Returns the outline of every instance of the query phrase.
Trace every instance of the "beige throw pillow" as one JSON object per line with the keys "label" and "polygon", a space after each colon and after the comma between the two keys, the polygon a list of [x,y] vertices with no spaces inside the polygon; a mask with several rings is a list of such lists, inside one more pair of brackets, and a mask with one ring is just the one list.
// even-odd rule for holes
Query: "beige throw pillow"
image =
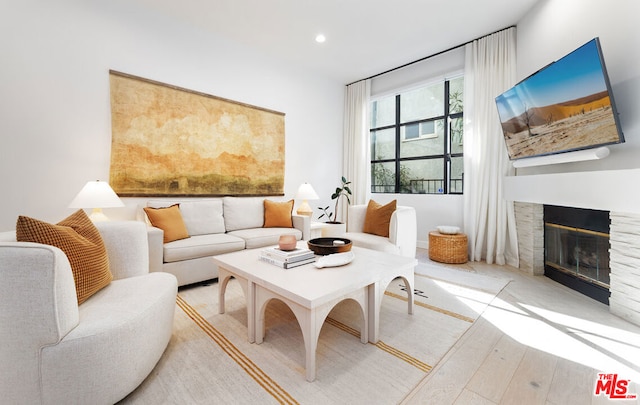
{"label": "beige throw pillow", "polygon": [[80,304],[111,282],[113,277],[110,271],[107,252],[101,236],[98,230],[83,210],[78,210],[73,214],[55,225],[25,216],[19,216],[16,226],[16,236],[18,241],[40,243],[58,247],[65,253],[70,263],[76,288],[77,299]]}
{"label": "beige throw pillow", "polygon": [[391,216],[396,209],[397,201],[394,200],[383,206],[371,199],[368,204],[363,230],[363,232],[385,237],[389,237],[389,228]]}
{"label": "beige throw pillow", "polygon": [[292,216],[292,212],[294,203],[293,199],[286,202],[276,202],[265,199],[264,202],[264,223],[263,227],[267,228],[270,227],[278,227],[291,228],[293,227]]}
{"label": "beige throw pillow", "polygon": [[168,207],[158,208],[144,207],[143,209],[152,225],[163,230],[164,231],[163,242],[166,243],[182,239],[188,238],[189,234],[183,219],[179,208],[179,204],[175,204]]}

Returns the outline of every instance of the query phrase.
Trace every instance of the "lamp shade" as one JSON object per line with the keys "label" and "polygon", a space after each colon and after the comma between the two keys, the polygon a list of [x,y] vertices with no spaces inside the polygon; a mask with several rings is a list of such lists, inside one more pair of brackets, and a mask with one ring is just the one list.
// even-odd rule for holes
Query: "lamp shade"
{"label": "lamp shade", "polygon": [[304,184],[300,185],[295,197],[297,199],[303,200],[296,212],[299,215],[311,216],[313,212],[311,208],[308,203],[308,200],[315,200],[319,199],[319,197],[311,185],[307,183],[302,183]]}
{"label": "lamp shade", "polygon": [[304,184],[300,185],[296,194],[295,199],[304,200],[315,200],[319,199],[319,197],[313,188],[309,183],[302,183]]}
{"label": "lamp shade", "polygon": [[107,219],[101,211],[102,208],[124,207],[124,203],[120,199],[107,182],[98,181],[88,181],[85,185],[70,203],[68,208],[92,208],[93,211],[90,217],[93,221],[105,220]]}
{"label": "lamp shade", "polygon": [[100,208],[123,207],[123,203],[107,182],[97,180],[87,182],[85,185],[71,202],[68,208]]}

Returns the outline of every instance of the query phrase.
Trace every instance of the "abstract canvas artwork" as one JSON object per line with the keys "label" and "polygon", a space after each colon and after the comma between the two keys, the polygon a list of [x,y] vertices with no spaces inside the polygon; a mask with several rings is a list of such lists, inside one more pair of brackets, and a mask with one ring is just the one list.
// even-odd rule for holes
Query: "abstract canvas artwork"
{"label": "abstract canvas artwork", "polygon": [[110,70],[110,88],[112,123],[112,141],[110,175],[110,186],[121,196],[161,196],[284,195],[284,160],[285,146],[284,113],[274,111],[138,77]]}

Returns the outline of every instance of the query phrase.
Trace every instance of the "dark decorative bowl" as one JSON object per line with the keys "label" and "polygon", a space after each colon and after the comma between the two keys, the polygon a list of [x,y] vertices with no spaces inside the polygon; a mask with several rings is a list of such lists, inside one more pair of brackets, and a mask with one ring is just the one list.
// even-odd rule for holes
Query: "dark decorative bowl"
{"label": "dark decorative bowl", "polygon": [[347,252],[351,250],[352,246],[351,240],[345,238],[331,237],[323,237],[321,238],[312,239],[308,241],[308,248],[318,255],[330,255],[328,254]]}

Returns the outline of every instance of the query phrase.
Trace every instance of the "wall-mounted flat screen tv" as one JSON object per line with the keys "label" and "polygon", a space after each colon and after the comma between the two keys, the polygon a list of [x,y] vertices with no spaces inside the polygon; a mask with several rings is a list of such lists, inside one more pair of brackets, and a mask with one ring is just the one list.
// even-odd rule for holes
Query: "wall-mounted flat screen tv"
{"label": "wall-mounted flat screen tv", "polygon": [[620,125],[600,45],[599,39],[595,38],[564,57],[548,65],[520,82],[496,98],[496,103],[509,156],[511,160],[566,152],[625,142]]}

